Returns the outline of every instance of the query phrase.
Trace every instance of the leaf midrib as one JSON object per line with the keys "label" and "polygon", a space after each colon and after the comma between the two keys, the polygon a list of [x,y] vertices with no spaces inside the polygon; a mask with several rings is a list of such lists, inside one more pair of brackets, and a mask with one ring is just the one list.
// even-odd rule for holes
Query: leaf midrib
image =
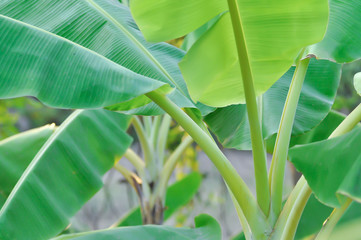
{"label": "leaf midrib", "polygon": [[16,184],[0,211],[0,218],[11,201],[11,200],[17,192],[29,174],[47,150],[54,142],[57,138],[68,126],[68,125],[72,123],[75,118],[81,114],[84,110],[77,110],[72,114],[61,124],[59,128],[58,127],[55,131],[46,142],[39,151],[26,169],[25,171]]}

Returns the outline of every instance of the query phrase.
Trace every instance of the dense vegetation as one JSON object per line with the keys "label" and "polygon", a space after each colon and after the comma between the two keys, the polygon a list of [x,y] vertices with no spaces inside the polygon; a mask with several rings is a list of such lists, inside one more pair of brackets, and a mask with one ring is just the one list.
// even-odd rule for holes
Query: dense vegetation
{"label": "dense vegetation", "polygon": [[[116,0],[33,0],[0,0],[0,99],[7,99],[30,96],[52,109],[75,109],[58,127],[52,124],[13,135],[17,130],[12,124],[18,120],[4,117],[0,136],[11,136],[0,142],[0,239],[221,239],[221,228],[215,219],[205,213],[195,218],[195,228],[180,228],[162,225],[173,214],[192,199],[199,188],[202,176],[195,171],[169,187],[169,181],[178,161],[186,150],[199,146],[212,162],[222,176],[231,196],[242,227],[239,239],[275,240],[308,239],[358,239],[360,235],[361,163],[360,139],[361,96],[361,74],[350,71],[342,77],[353,80],[353,87],[342,85],[335,105],[342,70],[352,65],[343,65],[361,59],[361,2],[357,0],[210,0],[182,0],[133,0],[122,3]],[[137,193],[139,205],[107,230],[66,234],[69,221],[102,186],[102,176],[113,168],[120,172]],[[252,151],[256,186],[254,194],[221,150],[219,144],[226,148]],[[290,193],[284,193],[284,180],[287,159],[302,174]],[[183,130],[177,133],[178,140],[169,145],[174,120]],[[345,107],[341,92],[351,91],[353,98]],[[137,153],[131,146],[135,135],[143,154]],[[331,109],[352,108],[348,116]],[[267,153],[272,154],[272,164],[267,167]],[[133,167],[126,167],[120,157],[125,157]],[[57,110],[53,110],[46,118],[56,118]],[[6,111],[10,108],[5,105],[15,100],[2,100]],[[19,110],[27,106],[19,100]]]}

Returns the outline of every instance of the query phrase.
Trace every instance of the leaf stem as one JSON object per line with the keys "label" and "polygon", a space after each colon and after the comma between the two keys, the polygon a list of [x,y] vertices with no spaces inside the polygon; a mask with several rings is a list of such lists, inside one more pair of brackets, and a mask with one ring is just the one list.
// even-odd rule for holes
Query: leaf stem
{"label": "leaf stem", "polygon": [[144,128],[147,135],[147,137],[151,137],[152,125],[153,125],[152,120],[152,116],[143,116],[143,118]]}
{"label": "leaf stem", "polygon": [[158,168],[159,170],[163,168],[164,158],[164,156],[168,134],[172,119],[171,118],[168,114],[164,114],[163,117],[161,125],[159,131],[158,135],[157,146],[158,162]]}
{"label": "leaf stem", "polygon": [[256,239],[264,239],[265,233],[270,230],[265,217],[261,210],[259,208],[250,190],[229,161],[211,138],[207,134],[204,130],[203,130],[186,114],[175,104],[165,96],[154,91],[146,94],[149,98],[164,110],[183,127],[188,134],[194,139],[215,165],[233,194],[235,197],[249,223],[251,229]]}
{"label": "leaf stem", "polygon": [[331,138],[339,136],[352,130],[361,120],[361,104],[359,104],[344,120],[333,132],[330,136],[329,138]]}
{"label": "leaf stem", "polygon": [[142,184],[142,180],[134,173],[130,171],[121,165],[119,164],[115,164],[113,167],[124,176],[124,177],[135,190],[138,191],[136,186],[135,184],[136,182],[139,186],[140,185]]}
{"label": "leaf stem", "polygon": [[331,214],[328,218],[324,223],[323,226],[320,231],[317,235],[315,239],[316,240],[325,240],[329,239],[330,236],[332,231],[345,212],[348,208],[352,202],[352,199],[348,198],[344,204],[339,208],[335,208]]}
{"label": "leaf stem", "polygon": [[205,131],[210,138],[214,140],[207,127],[205,123],[199,118],[198,117],[192,110],[191,108],[185,108],[184,111],[201,129]]}
{"label": "leaf stem", "polygon": [[[271,239],[279,240],[277,233],[295,232],[297,229],[297,225],[301,217],[305,206],[310,196],[309,191],[309,187],[303,175],[298,182],[295,188],[288,199],[275,227],[274,234]],[[333,132],[328,139],[340,136],[352,130],[361,120],[361,104],[359,104],[341,123]],[[301,198],[304,204],[300,204],[296,205],[296,200]],[[297,224],[287,224],[288,220],[297,223]],[[297,210],[293,210],[294,208],[298,208]],[[304,191],[300,191],[301,188]],[[291,211],[293,214],[291,215]]]}
{"label": "leaf stem", "polygon": [[159,198],[163,200],[165,196],[165,193],[167,188],[167,184],[172,173],[175,167],[178,160],[187,147],[193,142],[193,140],[189,135],[182,140],[181,144],[177,146],[177,147],[172,153],[167,160],[161,172],[159,182],[157,187],[156,194]]}
{"label": "leaf stem", "polygon": [[296,68],[289,90],[283,111],[278,132],[274,150],[270,172],[271,192],[271,219],[277,219],[281,211],[282,206],[283,186],[285,168],[292,129],[299,99],[302,87],[305,77],[310,60],[308,56],[307,58],[298,61]]}
{"label": "leaf stem", "polygon": [[143,160],[130,148],[128,148],[124,155],[124,157],[128,159],[128,160],[135,168],[141,177],[144,176],[144,172],[145,164]]}
{"label": "leaf stem", "polygon": [[[307,187],[307,183],[304,177],[302,176],[299,180],[289,196],[284,206],[276,224],[274,230],[270,239],[273,240],[280,240],[284,232],[289,231],[284,229],[287,224],[287,221],[290,220],[290,214],[295,205],[295,203],[305,185]],[[287,225],[291,227],[289,224]]]}
{"label": "leaf stem", "polygon": [[281,240],[295,239],[294,238],[295,234],[301,217],[304,209],[308,201],[308,200],[312,193],[312,191],[306,182],[305,184],[301,184],[303,185],[301,190],[294,203],[285,225],[285,230],[283,233]]}
{"label": "leaf stem", "polygon": [[151,164],[153,156],[152,153],[151,147],[149,141],[148,141],[146,133],[140,120],[137,116],[134,116],[132,120],[132,123],[133,125],[139,140],[143,153],[145,161],[147,167]]}
{"label": "leaf stem", "polygon": [[230,192],[231,198],[234,205],[236,209],[238,217],[240,221],[242,228],[242,230],[245,236],[246,240],[252,240],[252,234],[249,228],[248,222],[247,221],[237,201],[231,191],[228,189]]}
{"label": "leaf stem", "polygon": [[157,145],[157,141],[159,133],[159,130],[163,117],[162,115],[159,115],[154,117],[153,125],[152,129],[151,136],[150,138],[153,144],[153,148],[156,149]]}
{"label": "leaf stem", "polygon": [[227,0],[236,44],[241,72],[243,85],[245,96],[250,129],[255,173],[257,199],[258,203],[264,214],[268,215],[270,204],[270,196],[268,178],[266,156],[258,113],[258,110],[253,80],[253,77],[249,60],[246,42],[243,30],[242,22],[239,13],[238,5],[236,0]]}

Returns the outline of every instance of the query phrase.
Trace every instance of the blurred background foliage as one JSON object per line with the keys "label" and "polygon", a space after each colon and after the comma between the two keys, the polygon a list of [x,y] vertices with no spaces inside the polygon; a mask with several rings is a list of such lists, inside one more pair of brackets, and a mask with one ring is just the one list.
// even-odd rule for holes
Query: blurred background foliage
{"label": "blurred background foliage", "polygon": [[351,110],[355,108],[360,101],[360,97],[357,93],[354,88],[353,82],[353,78],[356,73],[361,72],[361,60],[357,60],[359,61],[351,62],[353,63],[344,64],[340,84],[335,102],[333,106],[333,109],[348,114]]}
{"label": "blurred background foliage", "polygon": [[20,132],[45,125],[49,123],[54,123],[58,125],[64,121],[65,119],[71,112],[70,110],[54,109],[45,106],[38,101],[34,98],[30,97],[22,97],[13,99],[0,100],[0,140]]}

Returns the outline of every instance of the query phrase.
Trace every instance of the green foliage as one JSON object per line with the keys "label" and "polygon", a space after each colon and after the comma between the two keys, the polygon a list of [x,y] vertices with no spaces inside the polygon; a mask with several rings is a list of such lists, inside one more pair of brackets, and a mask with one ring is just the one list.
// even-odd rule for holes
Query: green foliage
{"label": "green foliage", "polygon": [[[177,65],[184,53],[176,48],[164,43],[156,44],[147,43],[132,22],[129,10],[124,6],[111,0],[81,1],[54,1],[50,4],[43,0],[33,2],[23,1],[8,1],[0,4],[1,24],[3,31],[0,56],[2,61],[0,65],[1,78],[6,87],[1,87],[0,98],[7,98],[28,95],[36,96],[43,102],[50,106],[68,108],[88,108],[101,107],[126,101],[122,106],[123,109],[138,107],[150,102],[142,94],[158,88],[166,83],[180,89],[172,92],[170,97],[182,100],[181,107],[193,105],[182,93],[186,93],[186,88]],[[15,64],[20,56],[27,65]]]}
{"label": "green foliage", "polygon": [[[0,99],[6,99],[27,96],[35,97],[48,106],[67,109],[108,108],[76,111],[58,128],[50,126],[16,135],[0,142],[0,167],[6,172],[0,178],[0,239],[49,239],[64,230],[70,219],[102,186],[101,178],[114,164],[115,158],[125,154],[138,172],[132,172],[119,164],[118,169],[135,189],[139,198],[143,216],[138,208],[132,211],[119,225],[135,225],[143,223],[162,223],[163,211],[165,220],[194,196],[200,186],[201,176],[195,172],[169,188],[165,195],[168,180],[180,155],[194,139],[215,165],[224,179],[231,193],[245,233],[237,237],[258,240],[275,239],[287,240],[295,238],[307,237],[320,231],[316,238],[332,239],[348,233],[357,239],[359,205],[352,205],[339,225],[336,224],[351,199],[360,202],[361,196],[360,186],[361,158],[359,147],[361,128],[357,126],[361,118],[361,104],[347,117],[330,110],[335,98],[340,78],[342,63],[355,61],[361,58],[361,20],[360,16],[361,4],[359,0],[197,0],[140,0],[124,1],[126,5],[114,0],[90,0],[46,1],[9,0],[0,2]],[[137,226],[60,236],[55,239],[221,239],[221,231],[217,221],[206,215],[197,216],[195,229],[176,228],[165,226]],[[257,197],[251,191],[209,133],[208,126],[225,147],[253,150]],[[284,169],[287,156],[299,171],[304,174],[281,209]],[[132,139],[125,133],[131,117],[108,110],[130,114],[153,116],[168,113],[165,118],[149,117],[134,123],[146,161],[128,149]],[[172,116],[188,134],[165,161],[165,146],[171,120]],[[0,137],[16,134],[17,117],[6,112],[9,106],[7,101],[0,104],[0,127],[8,126],[8,130],[0,130]],[[274,149],[270,174],[267,169],[264,145],[265,140],[270,153]],[[182,47],[185,51],[165,43],[152,43],[145,41],[167,41],[179,44],[187,33]],[[361,74],[355,74],[354,84],[357,94],[361,92]],[[322,225],[332,208],[336,208],[327,221]],[[335,236],[329,236],[335,226]],[[142,33],[132,19],[133,15]],[[308,200],[313,192],[316,197]]]}
{"label": "green foliage", "polygon": [[[311,130],[323,120],[330,110],[336,95],[337,87],[339,83],[341,71],[341,65],[324,60],[318,60],[312,59],[308,69],[297,108],[294,125],[293,126],[292,135],[296,136]],[[224,147],[245,150],[251,150],[251,143],[250,132],[245,105],[235,105],[222,108],[220,108],[205,117],[205,121]],[[283,107],[286,101],[287,95],[287,91],[291,82],[295,67],[292,67],[288,72],[269,89],[261,98],[262,104],[262,116],[263,136],[266,140],[277,132],[282,114]]]}
{"label": "green foliage", "polygon": [[[298,227],[295,239],[302,239],[306,238],[315,234],[320,230],[324,223],[331,213],[333,209],[329,207],[324,205],[317,200],[313,194],[308,201],[301,218]],[[335,232],[344,226],[360,220],[361,212],[361,204],[357,202],[353,202],[349,208],[346,212],[342,217],[335,230]],[[347,233],[345,236],[350,237]],[[334,236],[334,234],[331,235]]]}
{"label": "green foliage", "polygon": [[361,32],[356,30],[361,28],[361,17],[359,13],[361,8],[361,2],[357,0],[330,0],[330,13],[327,31],[322,41],[314,45],[310,46],[308,52],[314,54],[319,58],[331,60],[341,63],[350,62],[361,58],[361,51],[360,46]]}
{"label": "green foliage", "polygon": [[319,200],[325,204],[332,207],[340,207],[346,199],[346,196],[360,202],[361,194],[359,187],[360,183],[359,173],[361,170],[361,156],[359,150],[359,141],[361,141],[361,128],[359,127],[351,132],[342,136],[335,138],[314,143],[294,147],[289,151],[290,160],[295,166],[297,170],[303,173],[308,183]]}
{"label": "green foliage", "polygon": [[[6,158],[7,155],[2,154],[0,159],[6,161],[12,161],[17,158],[28,156],[27,163],[31,162],[15,186],[0,212],[0,239],[47,239],[54,236],[63,230],[68,224],[69,220],[91,196],[95,194],[102,186],[101,176],[112,167],[116,156],[122,155],[131,143],[131,138],[124,132],[128,125],[129,118],[123,115],[102,110],[92,110],[84,111],[80,110],[73,113],[50,137],[31,161],[33,152],[23,152],[19,151],[10,158]],[[9,140],[9,145],[4,147],[11,149],[15,143],[25,136],[21,134]],[[19,221],[19,219],[26,219],[26,221]],[[7,143],[6,139],[3,144]]]}
{"label": "green foliage", "polygon": [[[190,174],[181,180],[180,180],[168,187],[166,194],[164,218],[164,222],[168,219],[180,208],[188,203],[194,196],[197,192],[200,186],[201,182],[201,175],[195,172]],[[124,226],[131,226],[142,225],[142,219],[141,212],[139,207],[131,210],[127,215],[114,225],[119,227]]]}
{"label": "green foliage", "polygon": [[177,228],[166,226],[158,226],[152,225],[110,229],[91,232],[87,232],[78,234],[73,234],[61,236],[53,239],[56,240],[64,240],[73,239],[80,240],[84,239],[89,240],[96,240],[101,239],[108,240],[117,239],[121,240],[136,239],[158,240],[159,239],[188,240],[200,239],[215,240],[221,240],[221,230],[219,225],[216,220],[209,216],[204,214],[195,217],[195,224],[196,228],[192,229],[182,228]]}
{"label": "green foliage", "polygon": [[[0,176],[0,194],[1,198],[0,203],[1,207],[5,201],[10,194],[11,191],[31,161],[35,156],[42,146],[47,140],[55,130],[55,125],[48,125],[37,129],[33,129],[16,135],[6,139],[0,142],[0,167],[3,172]],[[21,146],[21,151],[19,151],[19,146]]]}
{"label": "green foliage", "polygon": [[20,98],[16,98],[3,100],[0,100],[0,140],[11,136],[22,131],[27,130],[31,128],[37,128],[44,125],[51,123],[60,124],[70,113],[70,111],[57,109],[48,108],[38,101],[34,99],[27,97]]}
{"label": "green foliage", "polygon": [[[249,56],[244,56],[250,63],[253,75],[257,95],[263,93],[289,69],[302,48],[321,40],[326,29],[328,14],[328,1],[310,1],[251,1],[238,1],[239,6],[238,13],[242,19],[242,25],[244,29],[244,36]],[[189,50],[180,64],[181,69],[193,100],[202,102],[208,105],[220,107],[245,101],[232,25],[229,13],[225,13],[219,19]],[[181,2],[164,0],[159,2],[153,0],[141,1],[137,0],[130,4],[133,16],[148,40],[157,41],[179,37],[195,30],[220,13],[228,9],[226,1],[197,1],[196,5],[191,1]]]}

